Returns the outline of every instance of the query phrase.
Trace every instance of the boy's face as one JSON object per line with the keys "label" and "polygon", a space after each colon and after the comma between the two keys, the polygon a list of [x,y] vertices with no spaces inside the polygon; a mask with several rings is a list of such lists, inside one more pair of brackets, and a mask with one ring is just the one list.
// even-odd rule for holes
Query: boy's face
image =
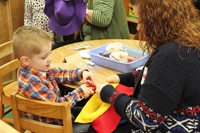
{"label": "boy's face", "polygon": [[38,70],[43,71],[48,71],[50,67],[51,59],[51,55],[50,57],[51,51],[51,44],[49,45],[44,45],[42,48],[40,53],[36,55],[34,55],[30,58],[29,59],[29,66]]}

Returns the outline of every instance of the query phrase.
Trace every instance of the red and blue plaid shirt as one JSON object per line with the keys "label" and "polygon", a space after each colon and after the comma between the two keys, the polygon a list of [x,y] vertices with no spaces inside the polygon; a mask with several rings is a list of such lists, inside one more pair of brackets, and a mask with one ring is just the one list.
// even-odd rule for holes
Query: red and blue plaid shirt
{"label": "red and blue plaid shirt", "polygon": [[[43,72],[27,66],[23,65],[22,64],[18,71],[18,85],[19,87],[18,94],[30,98],[44,101],[59,102],[69,102],[71,105],[71,107],[75,106],[77,102],[82,100],[84,97],[84,93],[81,87],[78,88],[73,91],[62,97],[61,97],[59,88],[58,87],[58,83],[68,84],[71,83],[75,83],[81,80],[81,76],[78,74],[81,72],[78,72],[80,69],[69,70],[57,68],[52,68],[48,71],[47,72]],[[53,119],[45,118],[29,114],[25,114],[26,117],[40,121],[42,121],[48,123],[61,124],[60,121]]]}

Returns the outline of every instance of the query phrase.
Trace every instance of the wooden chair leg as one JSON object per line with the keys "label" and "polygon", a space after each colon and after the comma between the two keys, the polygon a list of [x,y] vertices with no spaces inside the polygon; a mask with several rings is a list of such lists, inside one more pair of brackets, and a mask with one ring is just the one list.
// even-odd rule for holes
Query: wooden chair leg
{"label": "wooden chair leg", "polygon": [[0,107],[0,119],[4,118],[3,117],[4,111],[4,106],[2,104]]}

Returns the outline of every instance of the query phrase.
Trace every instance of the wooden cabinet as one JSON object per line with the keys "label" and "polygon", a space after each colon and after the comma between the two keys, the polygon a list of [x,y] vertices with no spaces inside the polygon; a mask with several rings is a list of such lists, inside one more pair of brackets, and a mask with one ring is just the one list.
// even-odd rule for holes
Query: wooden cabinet
{"label": "wooden cabinet", "polygon": [[10,1],[2,0],[0,0],[0,17],[1,15],[0,20],[0,44],[1,44],[10,40],[11,40],[12,34],[12,21],[11,14],[10,9],[11,11],[10,5]]}
{"label": "wooden cabinet", "polygon": [[136,27],[138,22],[136,18],[137,17],[132,16],[134,15],[129,15],[134,13],[130,11],[132,11],[131,7],[132,9],[130,2],[130,0],[124,0],[124,7],[126,12],[128,25],[129,26],[129,30],[131,39],[139,39],[138,32],[137,34]]}
{"label": "wooden cabinet", "polygon": [[23,25],[24,6],[24,0],[0,0],[0,33],[0,44],[11,40],[13,33],[17,28]]}
{"label": "wooden cabinet", "polygon": [[[13,32],[19,27],[23,25],[24,6],[24,0],[0,0],[0,45],[11,40],[12,38]],[[8,57],[2,58],[0,60],[0,66],[4,64],[9,61],[13,57],[9,56]],[[8,81],[12,80],[12,74],[9,78],[9,76],[5,77],[4,82],[5,83],[10,82]],[[1,55],[1,50],[0,53]]]}

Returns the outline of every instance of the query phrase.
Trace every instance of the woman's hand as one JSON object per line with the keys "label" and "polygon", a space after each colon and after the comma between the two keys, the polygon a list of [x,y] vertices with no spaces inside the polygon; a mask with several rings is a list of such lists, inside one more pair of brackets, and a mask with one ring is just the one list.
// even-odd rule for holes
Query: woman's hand
{"label": "woman's hand", "polygon": [[109,83],[104,83],[100,84],[96,84],[96,93],[100,96],[101,91],[103,87],[107,85]]}
{"label": "woman's hand", "polygon": [[112,75],[108,77],[107,77],[106,81],[111,84],[112,83],[119,83],[120,81],[119,76],[117,75]]}

